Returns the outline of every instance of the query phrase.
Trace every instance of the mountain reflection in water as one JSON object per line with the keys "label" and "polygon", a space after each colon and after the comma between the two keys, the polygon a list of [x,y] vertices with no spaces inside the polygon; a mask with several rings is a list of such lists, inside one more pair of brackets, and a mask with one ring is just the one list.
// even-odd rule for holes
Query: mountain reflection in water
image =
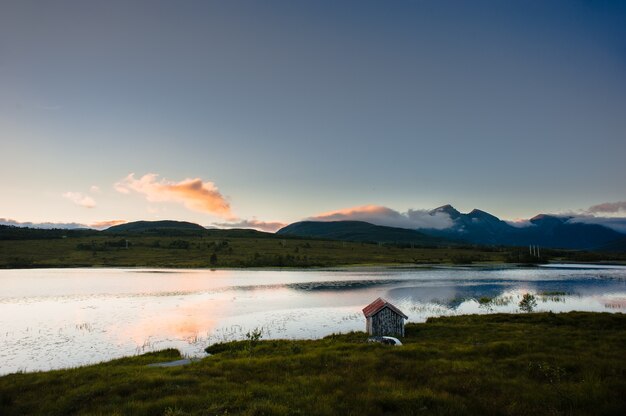
{"label": "mountain reflection in water", "polygon": [[407,314],[410,322],[422,322],[433,316],[475,313],[519,312],[519,302],[525,293],[535,294],[537,301],[536,311],[562,312],[571,310],[621,312],[626,309],[626,267],[552,267],[535,268],[440,268],[436,269],[370,268],[324,270],[161,270],[139,269],[62,269],[0,270],[0,374],[84,365],[123,356],[171,347],[176,348],[189,355],[201,355],[205,347],[212,343],[244,338],[249,329],[262,328],[263,338],[319,338],[334,332],[361,331],[366,325],[360,309],[379,296],[387,298]]}

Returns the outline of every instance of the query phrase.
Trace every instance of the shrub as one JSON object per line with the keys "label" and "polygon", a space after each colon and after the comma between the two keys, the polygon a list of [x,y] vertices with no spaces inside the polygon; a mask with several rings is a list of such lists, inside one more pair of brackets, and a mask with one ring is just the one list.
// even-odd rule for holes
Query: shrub
{"label": "shrub", "polygon": [[178,249],[189,249],[190,245],[190,242],[185,240],[174,240],[169,244],[169,248]]}
{"label": "shrub", "polygon": [[536,297],[534,295],[527,293],[526,292],[523,296],[522,300],[520,301],[519,306],[520,310],[524,312],[532,312],[537,305]]}
{"label": "shrub", "polygon": [[262,328],[256,328],[251,331],[248,331],[245,336],[246,336],[247,344],[247,349],[251,355],[252,351],[256,346],[259,342],[262,337]]}

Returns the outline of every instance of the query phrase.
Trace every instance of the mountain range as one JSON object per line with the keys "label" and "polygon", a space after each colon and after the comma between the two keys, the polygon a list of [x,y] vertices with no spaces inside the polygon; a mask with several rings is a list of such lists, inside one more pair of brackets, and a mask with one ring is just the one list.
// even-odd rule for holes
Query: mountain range
{"label": "mountain range", "polygon": [[461,240],[477,244],[520,246],[533,245],[555,248],[560,248],[594,250],[601,249],[607,245],[626,238],[626,235],[599,224],[589,224],[578,222],[572,222],[572,217],[541,214],[530,219],[528,223],[523,226],[515,226],[484,211],[475,209],[466,214],[461,213],[450,205],[445,205],[431,211],[431,213],[443,212],[449,215],[453,222],[453,227],[441,230],[420,230],[426,234],[447,238]]}
{"label": "mountain range", "polygon": [[[294,223],[279,230],[276,234],[335,239],[353,241],[410,242],[428,244],[448,242],[467,243],[482,245],[522,246],[535,245],[543,247],[588,250],[601,250],[622,251],[626,246],[626,235],[599,224],[589,224],[571,221],[572,217],[541,214],[534,217],[524,226],[515,226],[484,211],[475,209],[468,213],[461,213],[450,205],[445,205],[430,211],[431,215],[445,213],[451,218],[452,226],[445,229],[427,229],[411,230],[391,227],[377,226],[365,222],[355,221],[337,221],[333,222],[305,221]],[[426,237],[436,237],[440,240],[430,240]]]}
{"label": "mountain range", "polygon": [[[364,221],[343,220],[339,221],[302,221],[293,223],[277,231],[275,236],[285,236],[318,238],[331,240],[405,244],[424,247],[460,245],[465,244],[499,246],[525,246],[534,245],[547,248],[622,252],[626,251],[626,234],[600,224],[583,223],[575,217],[540,214],[521,224],[510,223],[479,209],[475,209],[468,213],[461,213],[450,205],[444,205],[428,212],[427,215],[449,217],[451,225],[443,229],[425,228],[415,229],[385,226]],[[167,220],[163,221],[137,221],[113,226],[103,231],[91,229],[46,229],[21,227],[0,224],[0,240],[43,239],[97,235],[101,233],[120,236],[134,234],[161,236],[210,235],[273,238],[274,234],[247,229],[208,229],[195,223]]]}

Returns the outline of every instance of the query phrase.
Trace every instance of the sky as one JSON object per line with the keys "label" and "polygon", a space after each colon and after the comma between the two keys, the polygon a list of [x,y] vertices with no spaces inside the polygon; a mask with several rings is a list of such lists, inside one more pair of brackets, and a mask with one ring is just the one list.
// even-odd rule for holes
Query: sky
{"label": "sky", "polygon": [[352,218],[369,212],[398,213],[404,218],[419,218],[422,211],[449,203],[464,212],[476,207],[508,220],[529,218],[539,213],[575,213],[618,217],[626,215],[626,4],[619,1],[248,1],[56,1],[2,0],[0,10],[0,217],[18,222],[104,224],[114,221],[174,219],[221,226],[238,225],[269,229],[306,218]]}

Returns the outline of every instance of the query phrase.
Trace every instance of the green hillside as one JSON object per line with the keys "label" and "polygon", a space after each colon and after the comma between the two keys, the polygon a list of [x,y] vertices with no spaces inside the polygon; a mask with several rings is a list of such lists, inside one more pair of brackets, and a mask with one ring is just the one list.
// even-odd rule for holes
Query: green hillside
{"label": "green hillside", "polygon": [[0,225],[0,240],[23,240],[46,239],[76,238],[80,237],[95,236],[99,234],[99,231],[91,229],[45,229],[21,227],[5,225]]}
{"label": "green hillside", "polygon": [[417,231],[408,229],[374,225],[363,221],[334,221],[330,222],[312,221],[303,221],[291,224],[279,230],[276,234],[283,235],[319,238],[346,241],[351,241],[383,243],[404,243],[425,246],[458,245],[458,244],[442,238],[430,236]]}
{"label": "green hillside", "polygon": [[169,233],[178,231],[185,232],[202,232],[206,231],[206,228],[194,223],[182,221],[163,220],[161,221],[136,221],[113,226],[105,230],[106,233],[115,233],[119,234],[126,233],[150,233],[154,234],[159,233]]}

